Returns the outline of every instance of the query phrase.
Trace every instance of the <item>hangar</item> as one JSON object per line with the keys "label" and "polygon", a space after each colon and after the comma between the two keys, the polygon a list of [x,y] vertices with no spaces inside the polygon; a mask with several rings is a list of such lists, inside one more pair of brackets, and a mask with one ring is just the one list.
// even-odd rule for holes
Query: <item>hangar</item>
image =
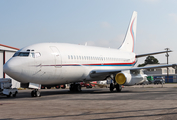
{"label": "hangar", "polygon": [[[158,77],[163,77],[164,78],[166,83],[177,83],[177,70],[172,67],[168,67],[168,78],[167,75],[167,68],[162,68],[150,69],[144,70],[144,74],[147,74],[149,76],[153,76],[154,78],[154,79]],[[162,64],[160,64],[161,65],[166,65],[166,63]],[[148,66],[152,66],[152,64],[151,65],[146,65]],[[159,64],[153,64],[154,65],[159,65]]]}
{"label": "hangar", "polygon": [[20,88],[20,83],[13,79],[3,72],[3,65],[12,57],[15,52],[19,50],[18,48],[13,47],[1,44],[0,45],[0,78],[11,78],[12,80],[12,88]]}

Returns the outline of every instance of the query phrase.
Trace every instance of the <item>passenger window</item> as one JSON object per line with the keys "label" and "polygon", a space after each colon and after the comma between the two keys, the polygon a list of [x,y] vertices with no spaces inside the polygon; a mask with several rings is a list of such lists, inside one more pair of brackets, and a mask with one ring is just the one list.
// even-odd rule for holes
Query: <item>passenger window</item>
{"label": "passenger window", "polygon": [[70,59],[70,56],[68,54],[68,59]]}

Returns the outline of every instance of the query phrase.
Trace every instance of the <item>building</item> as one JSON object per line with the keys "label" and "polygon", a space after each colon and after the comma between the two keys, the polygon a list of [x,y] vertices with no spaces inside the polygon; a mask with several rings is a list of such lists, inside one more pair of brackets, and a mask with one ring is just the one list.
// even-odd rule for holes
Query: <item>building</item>
{"label": "building", "polygon": [[[15,52],[19,50],[18,48],[13,47],[1,44],[0,45],[0,78],[10,78],[8,75],[3,72],[3,65],[13,56]],[[11,78],[12,80],[12,88],[20,88],[20,83],[15,80]]]}
{"label": "building", "polygon": [[[168,67],[168,80],[167,77],[167,68],[162,68],[150,69],[144,70],[144,74],[147,74],[149,76],[153,76],[154,78],[154,79],[158,77],[163,77],[165,80],[165,82],[174,83],[175,82],[176,84],[177,80],[177,76],[176,72],[177,70],[171,67]],[[164,64],[152,64],[155,65],[166,65]],[[153,66],[151,65],[146,65],[149,66]]]}

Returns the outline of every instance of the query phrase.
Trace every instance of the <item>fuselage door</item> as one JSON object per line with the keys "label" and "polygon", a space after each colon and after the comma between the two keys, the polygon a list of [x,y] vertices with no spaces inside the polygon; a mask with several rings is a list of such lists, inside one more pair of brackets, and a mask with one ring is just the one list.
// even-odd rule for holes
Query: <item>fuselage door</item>
{"label": "fuselage door", "polygon": [[61,55],[57,47],[53,46],[50,46],[51,51],[52,49],[52,54],[54,55],[55,59],[55,67],[57,68],[61,68],[62,66],[62,62]]}

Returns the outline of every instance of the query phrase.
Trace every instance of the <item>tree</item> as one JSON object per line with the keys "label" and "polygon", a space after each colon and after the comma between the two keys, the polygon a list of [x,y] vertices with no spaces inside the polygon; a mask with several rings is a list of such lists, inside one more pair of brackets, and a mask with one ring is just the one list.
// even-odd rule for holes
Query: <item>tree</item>
{"label": "tree", "polygon": [[143,64],[139,64],[138,67],[142,67],[148,64],[159,64],[159,61],[153,56],[147,56]]}

